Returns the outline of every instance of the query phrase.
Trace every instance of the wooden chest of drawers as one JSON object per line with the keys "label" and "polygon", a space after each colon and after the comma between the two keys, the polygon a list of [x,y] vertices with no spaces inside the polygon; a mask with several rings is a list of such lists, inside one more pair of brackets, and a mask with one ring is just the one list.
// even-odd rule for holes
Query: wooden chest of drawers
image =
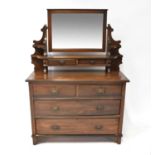
{"label": "wooden chest of drawers", "polygon": [[120,72],[115,72],[105,73],[100,71],[96,71],[74,72],[72,71],[68,72],[56,71],[54,72],[49,72],[48,74],[38,73],[32,73],[28,79],[30,91],[31,112],[32,120],[32,132],[33,144],[41,143],[41,139],[46,138],[58,136],[61,137],[65,136],[69,138],[70,136],[75,137],[81,136],[94,137],[112,137],[115,142],[121,143],[122,130],[123,114],[124,107],[125,87],[127,81],[129,80]]}

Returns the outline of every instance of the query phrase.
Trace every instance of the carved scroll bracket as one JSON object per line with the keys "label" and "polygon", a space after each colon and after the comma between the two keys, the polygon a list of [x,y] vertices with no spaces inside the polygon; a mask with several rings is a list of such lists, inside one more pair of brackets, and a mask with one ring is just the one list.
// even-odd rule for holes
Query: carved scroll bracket
{"label": "carved scroll bracket", "polygon": [[34,40],[33,43],[34,43],[33,46],[35,50],[34,54],[31,55],[32,60],[32,64],[34,64],[34,70],[37,71],[47,72],[47,66],[45,66],[43,60],[37,58],[40,56],[44,56],[47,55],[47,27],[45,24],[41,30],[42,32],[42,36],[40,40],[38,41]]}
{"label": "carved scroll bracket", "polygon": [[119,48],[121,48],[121,44],[120,46],[121,41],[119,40],[120,41],[116,41],[112,38],[112,34],[113,30],[111,26],[109,25],[111,24],[108,24],[107,31],[107,51],[109,55],[113,57],[113,58],[110,68],[111,71],[119,71],[119,66],[122,62],[122,57],[123,57],[119,52]]}

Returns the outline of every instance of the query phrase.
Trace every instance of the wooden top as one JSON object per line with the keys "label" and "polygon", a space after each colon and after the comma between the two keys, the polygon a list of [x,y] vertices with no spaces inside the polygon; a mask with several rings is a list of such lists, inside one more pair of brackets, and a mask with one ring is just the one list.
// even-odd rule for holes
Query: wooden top
{"label": "wooden top", "polygon": [[104,83],[105,82],[114,83],[118,82],[119,83],[125,82],[129,82],[129,81],[122,72],[112,72],[106,73],[103,71],[49,71],[48,74],[47,74],[40,72],[33,72],[26,80],[26,82],[41,82],[39,81],[46,82],[72,82],[88,82],[95,83],[100,82]]}
{"label": "wooden top", "polygon": [[95,59],[93,58],[98,59],[99,57],[99,59],[103,58],[101,59],[112,59],[115,57],[113,56],[108,55],[104,52],[93,52],[95,53],[91,52],[51,52],[53,53],[48,53],[48,55],[42,56],[38,55],[37,57],[35,54],[35,58],[36,57],[39,59],[54,59],[52,58],[59,59],[73,59],[77,58],[88,59]]}

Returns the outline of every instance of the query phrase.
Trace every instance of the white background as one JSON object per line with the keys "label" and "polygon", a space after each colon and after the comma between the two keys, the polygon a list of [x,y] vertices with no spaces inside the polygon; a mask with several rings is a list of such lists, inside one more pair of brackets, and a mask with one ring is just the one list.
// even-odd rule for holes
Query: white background
{"label": "white background", "polygon": [[[0,2],[0,64],[1,68],[0,81],[0,93],[1,97],[0,112],[0,154],[13,154],[20,155],[35,154],[39,155],[44,154],[58,154],[77,155],[82,154],[99,155],[103,154],[112,155],[150,155],[151,146],[150,119],[151,108],[150,99],[150,4],[149,0],[77,0],[27,0],[23,1],[19,0],[6,0]],[[40,29],[47,21],[46,8],[97,8],[109,9],[108,14],[108,23],[110,23],[114,29],[113,35],[115,39],[120,39],[122,42],[122,47],[119,51],[124,55],[121,70],[127,75],[131,82],[127,84],[125,113],[123,131],[124,135],[121,146],[114,143],[51,143],[41,144],[34,146],[32,145],[31,132],[30,113],[28,87],[24,81],[34,68],[31,64],[30,56],[33,52],[32,44],[32,40],[36,39],[40,39],[41,35]],[[153,60],[153,56],[151,56],[151,60]],[[152,92],[154,89],[152,86]]]}

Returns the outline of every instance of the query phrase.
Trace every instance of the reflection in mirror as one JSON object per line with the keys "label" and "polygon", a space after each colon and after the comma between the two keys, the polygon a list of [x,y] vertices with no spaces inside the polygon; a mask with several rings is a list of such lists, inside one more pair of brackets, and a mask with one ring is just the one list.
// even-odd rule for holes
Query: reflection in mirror
{"label": "reflection in mirror", "polygon": [[51,14],[51,25],[52,29],[51,33],[52,39],[52,49],[91,49],[89,48],[98,49],[102,49],[103,35],[104,37],[103,31],[104,27],[103,29],[103,14],[101,13],[88,13],[90,14],[84,13],[77,14],[75,13],[67,13],[63,14],[61,13],[57,13],[55,14]]}

